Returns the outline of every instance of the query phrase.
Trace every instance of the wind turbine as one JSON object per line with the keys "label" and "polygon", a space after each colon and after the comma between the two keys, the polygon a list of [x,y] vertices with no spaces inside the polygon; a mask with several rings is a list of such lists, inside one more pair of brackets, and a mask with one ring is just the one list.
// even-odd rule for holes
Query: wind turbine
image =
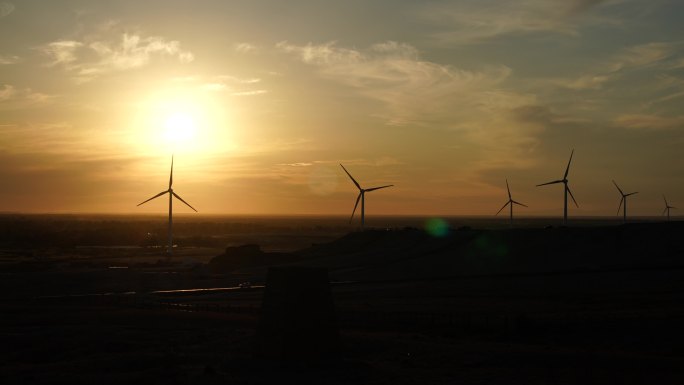
{"label": "wind turbine", "polygon": [[621,195],[620,205],[619,205],[618,209],[617,214],[619,214],[620,208],[623,208],[623,222],[626,223],[627,221],[627,197],[638,193],[639,192],[634,192],[626,194],[621,190],[614,180],[613,179],[613,183],[618,190]]}
{"label": "wind turbine", "polygon": [[537,187],[547,185],[560,183],[564,183],[564,210],[563,225],[567,225],[567,215],[568,211],[567,198],[569,193],[573,201],[577,207],[579,207],[571,191],[568,186],[568,181],[567,177],[574,152],[574,149],[573,149],[567,166],[564,174],[563,179],[553,181],[537,185]]}
{"label": "wind turbine", "polygon": [[172,223],[172,207],[173,197],[178,199],[197,213],[197,210],[185,201],[178,195],[174,192],[172,188],[173,178],[173,154],[172,156],[171,169],[168,189],[159,193],[156,195],[144,201],[137,205],[138,206],[143,204],[156,198],[168,193],[169,195],[169,210],[168,233],[168,254],[171,255],[172,253],[173,242]]}
{"label": "wind turbine", "polygon": [[670,209],[676,209],[676,207],[672,206],[669,205],[664,195],[663,196],[665,204],[665,208],[662,214],[660,215],[664,215],[667,211],[667,217],[668,223],[670,220]]}
{"label": "wind turbine", "polygon": [[497,216],[506,206],[510,205],[510,226],[513,227],[513,205],[516,204],[521,206],[528,207],[527,205],[523,204],[512,199],[510,189],[506,178],[506,183],[508,195],[509,200],[506,203],[496,214]]}
{"label": "wind turbine", "polygon": [[365,193],[393,186],[394,185],[387,185],[383,186],[364,189],[358,183],[346,169],[341,163],[340,165],[355,185],[359,190],[359,194],[357,197],[353,212],[350,218],[350,224],[352,220],[360,199],[361,201],[361,229],[363,230],[365,223]]}

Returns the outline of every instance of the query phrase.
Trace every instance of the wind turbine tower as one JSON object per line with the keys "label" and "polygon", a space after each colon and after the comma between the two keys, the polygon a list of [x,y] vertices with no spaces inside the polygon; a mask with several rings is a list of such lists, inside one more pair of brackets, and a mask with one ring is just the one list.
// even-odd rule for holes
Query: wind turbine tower
{"label": "wind turbine tower", "polygon": [[563,225],[567,225],[567,219],[568,209],[567,198],[569,193],[573,201],[577,207],[579,207],[568,185],[568,181],[567,176],[568,178],[569,169],[574,153],[574,149],[573,149],[563,177],[563,179],[553,181],[537,185],[537,187],[547,185],[560,183],[564,183],[564,210]]}
{"label": "wind turbine tower", "polygon": [[516,204],[524,207],[528,207],[527,205],[523,204],[512,199],[510,190],[509,185],[507,180],[506,178],[506,183],[508,195],[509,200],[506,203],[496,214],[497,216],[506,206],[510,205],[510,226],[513,227],[513,205]]}
{"label": "wind turbine tower", "polygon": [[387,185],[383,186],[364,189],[358,183],[346,169],[341,163],[340,165],[358,189],[360,194],[357,197],[356,202],[352,214],[350,218],[350,223],[351,223],[360,199],[361,201],[361,228],[363,231],[365,224],[365,193],[393,186],[394,185]]}
{"label": "wind turbine tower", "polygon": [[163,195],[169,193],[169,209],[168,232],[168,248],[167,253],[172,256],[173,238],[172,226],[173,224],[172,218],[173,206],[173,196],[179,200],[196,212],[198,211],[185,201],[177,194],[173,191],[172,187],[173,181],[173,154],[172,157],[171,168],[168,189],[163,191],[152,197],[144,201],[136,206],[139,206],[145,203]]}
{"label": "wind turbine tower", "polygon": [[621,198],[617,213],[618,215],[621,207],[623,210],[623,222],[626,223],[627,221],[627,197],[638,193],[639,192],[634,192],[625,194],[619,187],[613,179],[613,183],[618,190],[621,195]]}
{"label": "wind turbine tower", "polygon": [[662,214],[660,215],[665,215],[663,214],[667,213],[667,220],[669,223],[670,219],[670,209],[676,209],[676,207],[672,206],[669,205],[664,195],[663,196],[665,204],[665,208]]}

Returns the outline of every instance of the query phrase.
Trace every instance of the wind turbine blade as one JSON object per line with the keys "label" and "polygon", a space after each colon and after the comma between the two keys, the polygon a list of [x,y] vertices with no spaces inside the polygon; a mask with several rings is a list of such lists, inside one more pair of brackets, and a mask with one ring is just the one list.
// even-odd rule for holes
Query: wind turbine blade
{"label": "wind turbine blade", "polygon": [[352,222],[354,215],[358,205],[360,199],[363,193],[364,192],[360,192],[357,198],[352,214],[350,218],[350,223]]}
{"label": "wind turbine blade", "polygon": [[161,192],[154,196],[138,204],[137,206],[139,206],[158,197],[167,193],[168,193],[168,190],[166,191]]}
{"label": "wind turbine blade", "polygon": [[395,186],[393,185],[386,185],[384,186],[371,188],[364,190],[367,192],[373,191],[376,190],[385,188]]}
{"label": "wind turbine blade", "polygon": [[615,186],[618,190],[620,194],[624,196],[625,195],[621,189],[619,187],[614,180],[612,181]]}
{"label": "wind turbine blade", "polygon": [[665,196],[663,194],[663,198],[666,206],[668,206],[668,203]]}
{"label": "wind turbine blade", "polygon": [[506,183],[507,189],[509,200],[511,200],[512,199],[510,190],[509,185],[507,180],[506,178]]}
{"label": "wind turbine blade", "polygon": [[513,203],[524,207],[530,207],[526,205],[516,201],[512,201]]}
{"label": "wind turbine blade", "polygon": [[565,171],[564,178],[564,179],[568,179],[567,178],[569,172],[569,168],[573,157],[574,152],[574,148],[571,153],[571,155],[567,166]]}
{"label": "wind turbine blade", "polygon": [[495,215],[497,215],[505,208],[511,203],[510,199]]}
{"label": "wind turbine blade", "polygon": [[634,195],[639,193],[637,192],[631,192],[633,193],[629,193],[624,196],[629,196]]}
{"label": "wind turbine blade", "polygon": [[362,189],[359,184],[346,169],[341,163],[340,165],[353,182],[359,190],[363,190]]}
{"label": "wind turbine blade", "polygon": [[568,188],[566,184],[566,188],[572,199],[576,206],[576,207],[580,208],[579,207],[569,187]]}
{"label": "wind turbine blade", "polygon": [[171,189],[173,181],[173,160],[174,156],[172,153],[172,158],[171,167],[169,183],[169,189]]}
{"label": "wind turbine blade", "polygon": [[181,201],[189,207],[196,212],[197,212],[197,210],[185,201],[178,195],[174,192],[172,192],[173,196],[180,200]]}
{"label": "wind turbine blade", "polygon": [[664,215],[668,209],[670,207],[666,206],[661,215]]}
{"label": "wind turbine blade", "polygon": [[561,183],[564,181],[562,180],[556,180],[554,181],[553,181],[541,184],[536,185],[537,187],[547,185]]}
{"label": "wind turbine blade", "polygon": [[620,201],[619,206],[617,210],[616,216],[617,215],[619,215],[620,211],[620,210],[622,207],[623,202],[625,198],[624,196],[623,196]]}

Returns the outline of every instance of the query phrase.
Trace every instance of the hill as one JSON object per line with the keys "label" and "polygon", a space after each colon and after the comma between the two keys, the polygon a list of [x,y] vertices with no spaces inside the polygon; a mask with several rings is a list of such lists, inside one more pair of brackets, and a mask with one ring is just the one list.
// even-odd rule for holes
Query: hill
{"label": "hill", "polygon": [[466,228],[452,231],[444,237],[434,237],[419,229],[409,228],[398,230],[370,230],[350,233],[332,242],[315,245],[291,254],[262,253],[258,258],[239,258],[235,265],[240,271],[261,274],[268,265],[288,264],[292,263],[329,268],[333,280],[375,280],[420,279],[481,275],[554,273],[559,272],[640,269],[684,268],[684,244],[680,241],[684,228],[684,222],[629,224],[620,226],[534,229],[480,230]]}

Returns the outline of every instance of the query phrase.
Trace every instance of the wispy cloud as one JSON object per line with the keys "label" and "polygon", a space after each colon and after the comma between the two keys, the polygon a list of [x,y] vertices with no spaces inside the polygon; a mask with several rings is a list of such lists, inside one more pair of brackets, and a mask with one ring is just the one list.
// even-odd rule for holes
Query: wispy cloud
{"label": "wispy cloud", "polygon": [[43,52],[52,58],[52,62],[48,65],[68,65],[77,60],[76,50],[84,44],[77,41],[69,40],[64,40],[62,41],[56,41],[48,44],[42,48]]}
{"label": "wispy cloud", "polygon": [[570,14],[580,14],[588,11],[594,7],[606,4],[617,3],[613,0],[570,0],[565,2],[566,4],[567,10],[566,12]]}
{"label": "wispy cloud", "polygon": [[108,72],[123,71],[142,67],[148,65],[154,56],[167,56],[175,58],[181,63],[188,63],[194,60],[194,56],[191,52],[182,49],[179,42],[174,40],[170,41],[158,36],[144,37],[137,34],[124,33],[118,42],[104,41],[99,40],[87,42],[68,40],[52,42],[42,48],[43,52],[52,58],[50,65],[55,66],[59,65],[72,72],[81,80],[88,80]]}
{"label": "wispy cloud", "polygon": [[429,3],[419,12],[422,18],[428,20],[441,30],[434,35],[439,41],[464,44],[481,42],[485,40],[504,36],[537,33],[551,33],[567,35],[577,35],[579,22],[589,20],[602,24],[619,22],[604,16],[589,15],[590,11],[602,6],[615,4],[621,2],[616,0],[609,1],[603,0],[530,0],[510,1],[488,0],[468,0],[459,2],[439,3]]}
{"label": "wispy cloud", "polygon": [[6,65],[15,64],[19,62],[20,60],[19,56],[13,55],[0,55],[0,65]]}
{"label": "wispy cloud", "polygon": [[220,75],[215,78],[219,81],[231,83],[242,84],[253,84],[261,82],[261,78],[242,78],[230,75]]}
{"label": "wispy cloud", "polygon": [[[204,83],[200,86],[203,90],[215,92],[227,92],[231,95],[236,96],[248,96],[259,95],[267,93],[269,91],[262,89],[247,89],[261,82],[261,78],[242,78],[230,75],[218,75],[220,76],[211,77],[209,81]],[[193,78],[192,80],[197,80]]]}
{"label": "wispy cloud", "polygon": [[0,87],[0,107],[5,110],[19,109],[43,104],[54,98],[54,96],[35,91],[30,88],[17,89],[14,85],[5,84]]}
{"label": "wispy cloud", "polygon": [[268,93],[268,91],[266,90],[255,90],[251,91],[245,91],[233,92],[232,95],[235,96],[251,96],[262,95]]}
{"label": "wispy cloud", "polygon": [[280,166],[299,167],[306,167],[311,166],[315,163],[307,162],[297,162],[295,163],[281,163],[276,165]]}
{"label": "wispy cloud", "polygon": [[225,90],[226,86],[224,83],[206,83],[201,86],[201,88],[207,91],[221,91]]}
{"label": "wispy cloud", "polygon": [[549,81],[552,83],[561,87],[566,88],[573,90],[596,90],[602,88],[605,83],[611,78],[607,75],[583,75],[579,77],[571,79],[556,79]]}
{"label": "wispy cloud", "polygon": [[15,6],[12,3],[8,2],[0,2],[0,19],[9,15],[15,10]]}
{"label": "wispy cloud", "polygon": [[684,129],[684,115],[673,116],[669,117],[656,115],[640,114],[628,114],[617,117],[614,123],[619,127],[634,129],[658,130],[669,129]]}
{"label": "wispy cloud", "polygon": [[246,53],[255,52],[258,48],[254,45],[249,43],[243,42],[235,44],[234,48],[236,52],[241,53]]}
{"label": "wispy cloud", "polygon": [[8,100],[9,99],[13,97],[16,93],[16,92],[15,88],[11,85],[4,84],[1,90],[0,91],[0,101]]}
{"label": "wispy cloud", "polygon": [[470,149],[477,148],[477,154],[472,154],[468,166],[470,176],[479,180],[478,174],[502,165],[490,160],[506,158],[505,167],[529,167],[536,160],[527,153],[539,143],[539,136],[550,124],[511,119],[512,112],[520,108],[540,104],[535,95],[516,91],[504,86],[513,70],[504,66],[490,66],[475,70],[466,70],[421,59],[419,51],[411,45],[394,42],[379,43],[363,50],[340,47],[335,43],[296,45],[282,41],[276,46],[282,51],[295,56],[304,63],[318,68],[316,74],[344,85],[361,97],[379,102],[377,107],[371,110],[371,114],[382,119],[389,125],[427,129],[454,133],[460,146]]}
{"label": "wispy cloud", "polygon": [[[405,163],[395,157],[389,156],[381,156],[376,158],[351,159],[343,160],[340,162],[346,165],[369,166],[373,167],[377,167],[396,166],[403,165]],[[331,161],[331,163],[340,163],[339,161]]]}
{"label": "wispy cloud", "polygon": [[[684,43],[677,41],[672,42],[653,42],[626,47],[599,60],[595,67],[576,77],[558,78],[547,80],[546,84],[574,90],[596,90],[603,89],[607,85],[622,79],[624,85],[626,78],[641,71],[650,70],[664,74],[668,71],[678,69],[677,64],[684,54]],[[666,87],[671,86],[663,82],[656,82]]]}
{"label": "wispy cloud", "polygon": [[612,72],[652,66],[670,59],[684,48],[683,42],[649,42],[651,43],[637,45],[626,48],[615,56],[609,66],[608,70]]}
{"label": "wispy cloud", "polygon": [[422,60],[417,50],[411,45],[391,41],[373,45],[364,51],[340,47],[333,42],[318,45],[310,44],[301,46],[283,42],[278,43],[276,47],[284,52],[292,54],[305,63],[318,67],[320,75],[352,87],[364,96],[380,101],[386,108],[386,112],[378,112],[389,124],[402,125],[411,123],[420,124],[437,121],[460,121],[454,117],[463,117],[470,114],[475,110],[482,112],[501,107],[508,107],[516,105],[526,99],[500,89],[501,83],[512,73],[508,67],[498,66],[486,67],[479,71],[467,71],[450,66]]}

